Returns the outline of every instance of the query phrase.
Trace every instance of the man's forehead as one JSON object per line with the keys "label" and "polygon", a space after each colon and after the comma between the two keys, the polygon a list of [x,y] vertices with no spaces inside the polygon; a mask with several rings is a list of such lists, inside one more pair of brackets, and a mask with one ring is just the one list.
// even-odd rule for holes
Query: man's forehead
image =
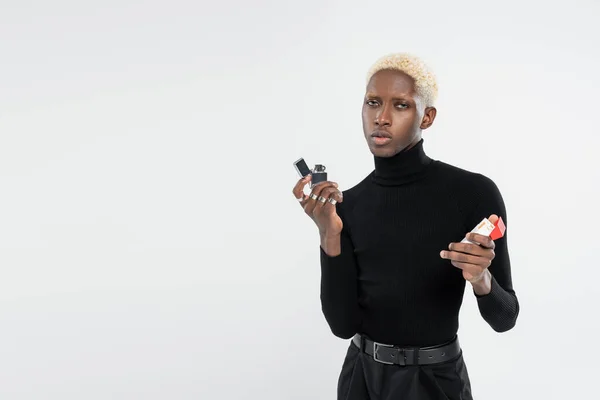
{"label": "man's forehead", "polygon": [[400,71],[390,70],[382,70],[373,75],[366,88],[368,93],[386,93],[393,94],[393,93],[412,96],[416,92],[414,79],[405,73]]}

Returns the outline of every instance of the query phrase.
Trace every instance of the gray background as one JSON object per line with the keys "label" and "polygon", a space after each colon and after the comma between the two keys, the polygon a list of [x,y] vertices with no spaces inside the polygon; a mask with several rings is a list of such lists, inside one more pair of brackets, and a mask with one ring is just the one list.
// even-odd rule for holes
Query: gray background
{"label": "gray background", "polygon": [[600,86],[599,3],[595,1],[412,2],[272,1],[51,1],[0,2],[0,399],[333,399],[339,371],[348,343],[331,335],[319,309],[318,232],[290,194],[297,177],[290,163],[302,155],[311,164],[322,162],[344,190],[370,173],[374,163],[362,136],[360,113],[366,70],[377,57],[390,52],[410,51],[424,58],[436,72],[441,89],[436,122],[425,134],[425,150],[434,158],[486,174],[498,184],[507,202],[514,284],[523,308],[516,328],[498,335],[480,318],[473,295],[466,293],[459,331],[476,399],[593,398],[598,374],[598,277],[597,206],[599,202],[597,95]]}

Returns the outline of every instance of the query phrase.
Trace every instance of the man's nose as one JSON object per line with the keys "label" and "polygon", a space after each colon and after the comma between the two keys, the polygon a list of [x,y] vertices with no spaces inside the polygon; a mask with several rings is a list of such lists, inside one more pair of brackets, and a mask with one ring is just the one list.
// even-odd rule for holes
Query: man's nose
{"label": "man's nose", "polygon": [[390,110],[386,107],[382,107],[380,111],[376,116],[375,120],[375,124],[378,126],[391,126],[391,117]]}

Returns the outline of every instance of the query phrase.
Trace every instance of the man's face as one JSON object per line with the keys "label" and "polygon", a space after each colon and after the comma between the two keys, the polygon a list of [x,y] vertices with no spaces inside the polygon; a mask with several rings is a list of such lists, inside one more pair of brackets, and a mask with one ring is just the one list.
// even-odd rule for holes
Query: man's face
{"label": "man's face", "polygon": [[421,127],[423,116],[423,110],[422,101],[416,93],[413,79],[403,72],[391,70],[382,70],[373,75],[367,86],[362,111],[363,130],[370,150],[375,156],[389,157],[407,148],[411,147],[421,139]]}

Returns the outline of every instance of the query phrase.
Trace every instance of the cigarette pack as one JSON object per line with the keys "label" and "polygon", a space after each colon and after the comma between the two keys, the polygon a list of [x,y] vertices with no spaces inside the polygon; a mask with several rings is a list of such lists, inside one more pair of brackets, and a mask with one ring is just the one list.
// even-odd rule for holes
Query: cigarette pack
{"label": "cigarette pack", "polygon": [[[470,232],[488,236],[493,240],[503,237],[506,229],[505,225],[501,218],[499,218],[495,226],[491,221],[485,218]],[[465,238],[460,243],[474,243]]]}

